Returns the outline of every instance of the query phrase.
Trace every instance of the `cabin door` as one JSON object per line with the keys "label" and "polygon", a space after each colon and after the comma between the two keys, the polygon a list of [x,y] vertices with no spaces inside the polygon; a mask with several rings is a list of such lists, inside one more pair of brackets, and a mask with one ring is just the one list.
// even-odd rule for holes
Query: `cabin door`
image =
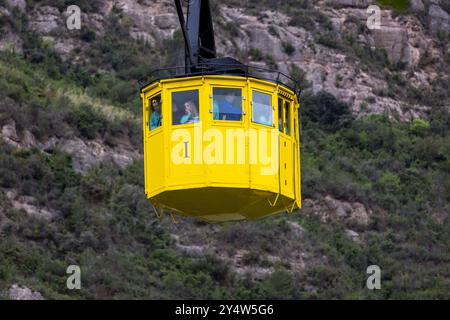
{"label": "cabin door", "polygon": [[280,193],[290,198],[294,198],[294,164],[295,166],[294,157],[294,145],[292,121],[292,103],[291,101],[280,98],[278,102],[278,124],[280,133],[279,136],[279,165]]}

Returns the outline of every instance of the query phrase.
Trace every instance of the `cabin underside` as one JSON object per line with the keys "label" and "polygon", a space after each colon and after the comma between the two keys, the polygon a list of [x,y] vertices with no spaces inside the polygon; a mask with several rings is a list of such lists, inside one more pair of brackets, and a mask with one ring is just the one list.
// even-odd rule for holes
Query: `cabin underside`
{"label": "cabin underside", "polygon": [[191,216],[211,222],[219,222],[245,220],[253,220],[262,218],[285,211],[290,212],[297,207],[294,199],[268,191],[239,188],[205,187],[207,188],[200,188],[170,191],[166,191],[150,199],[152,203],[155,207],[159,208],[182,215]]}

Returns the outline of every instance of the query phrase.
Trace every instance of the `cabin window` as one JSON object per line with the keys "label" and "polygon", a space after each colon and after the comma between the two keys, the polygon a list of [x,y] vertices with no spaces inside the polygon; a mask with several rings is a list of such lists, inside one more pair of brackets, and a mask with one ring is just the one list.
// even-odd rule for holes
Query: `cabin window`
{"label": "cabin window", "polygon": [[150,131],[154,130],[162,126],[162,104],[161,95],[159,94],[149,99],[149,123]]}
{"label": "cabin window", "polygon": [[242,121],[242,90],[234,88],[213,88],[213,104],[212,108],[213,118],[215,120],[238,121]]}
{"label": "cabin window", "polygon": [[200,119],[199,114],[199,94],[198,90],[190,90],[188,91],[180,91],[172,93],[172,124],[175,125],[195,123],[199,122]]}
{"label": "cabin window", "polygon": [[297,114],[294,110],[294,116],[293,127],[294,125],[293,129],[294,128],[293,132],[295,140],[297,137]]}
{"label": "cabin window", "polygon": [[283,100],[279,98],[278,101],[278,123],[279,131],[282,132],[283,132],[283,108],[282,110],[283,104]]}
{"label": "cabin window", "polygon": [[256,91],[253,91],[252,100],[252,122],[268,126],[273,126],[273,115],[271,101],[271,95]]}
{"label": "cabin window", "polygon": [[288,135],[290,135],[290,131],[291,117],[290,106],[290,102],[286,101],[285,101],[284,105],[285,111],[285,133]]}

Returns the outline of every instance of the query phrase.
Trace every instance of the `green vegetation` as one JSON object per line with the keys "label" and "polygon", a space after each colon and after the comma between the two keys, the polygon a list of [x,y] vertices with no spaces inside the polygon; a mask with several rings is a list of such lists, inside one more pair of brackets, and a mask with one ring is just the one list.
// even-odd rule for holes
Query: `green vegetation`
{"label": "green vegetation", "polygon": [[278,38],[280,37],[280,36],[276,28],[272,25],[270,25],[268,29],[268,32],[272,35]]}
{"label": "green vegetation", "polygon": [[311,84],[308,80],[307,80],[305,71],[296,65],[291,63],[289,72],[289,76],[297,82],[301,87],[302,92],[306,89],[310,88]]}
{"label": "green vegetation", "polygon": [[0,53],[0,98],[0,124],[4,124],[11,119],[15,121],[19,134],[25,129],[31,132],[37,139],[44,141],[53,136],[60,138],[70,137],[74,135],[88,139],[101,138],[114,147],[116,140],[126,136],[133,145],[140,149],[141,140],[140,121],[134,120],[131,114],[127,116],[115,117],[113,107],[106,108],[104,101],[102,107],[97,109],[95,104],[100,103],[93,100],[83,101],[79,95],[72,94],[73,84],[71,80],[67,81],[62,79],[56,80],[51,79],[40,64],[34,65],[26,62],[15,55]]}
{"label": "green vegetation", "polygon": [[328,17],[317,9],[290,9],[285,12],[291,17],[289,25],[300,27],[310,31],[326,30],[328,31],[332,29],[332,24]]}
{"label": "green vegetation", "polygon": [[264,61],[269,69],[276,70],[278,69],[278,66],[274,59],[272,55],[268,54],[264,54],[260,49],[256,48],[252,48],[248,51],[247,58],[248,58],[254,61]]}
{"label": "green vegetation", "polygon": [[267,53],[264,57],[264,60],[268,68],[274,70],[278,70],[278,66],[272,55],[268,54]]}
{"label": "green vegetation", "polygon": [[257,61],[262,61],[264,59],[264,55],[262,51],[257,48],[251,48],[248,53],[249,56],[252,60]]}
{"label": "green vegetation", "polygon": [[283,51],[288,55],[290,56],[294,54],[295,50],[295,47],[289,42],[282,42]]}
{"label": "green vegetation", "polygon": [[341,46],[339,38],[337,36],[330,32],[325,32],[327,33],[322,33],[318,36],[317,41],[317,43],[334,49],[339,49]]}
{"label": "green vegetation", "polygon": [[450,14],[450,2],[442,1],[440,3],[440,7],[446,11],[446,12]]}
{"label": "green vegetation", "polygon": [[224,27],[226,31],[230,34],[232,38],[235,38],[239,36],[239,31],[240,33],[238,26],[236,26],[236,24],[230,21],[226,22]]}
{"label": "green vegetation", "polygon": [[405,11],[409,8],[410,4],[410,0],[377,0],[377,3],[382,6],[387,6],[392,8],[400,12],[404,12]]}

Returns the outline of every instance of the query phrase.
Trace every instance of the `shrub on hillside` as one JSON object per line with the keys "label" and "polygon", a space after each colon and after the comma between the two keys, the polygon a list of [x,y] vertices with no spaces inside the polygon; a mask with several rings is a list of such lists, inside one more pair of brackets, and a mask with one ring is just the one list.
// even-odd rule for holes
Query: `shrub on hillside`
{"label": "shrub on hillside", "polygon": [[104,132],[106,128],[106,122],[102,116],[90,105],[86,104],[82,104],[77,108],[76,108],[70,112],[67,116],[66,121],[75,126],[79,131],[81,135],[89,139],[94,139],[100,132],[100,134]]}
{"label": "shrub on hillside", "polygon": [[305,122],[309,121],[318,123],[328,130],[333,131],[343,128],[349,124],[353,118],[351,112],[349,105],[336,99],[334,96],[326,92],[320,92],[314,95],[312,94],[305,95],[302,100],[302,117]]}

